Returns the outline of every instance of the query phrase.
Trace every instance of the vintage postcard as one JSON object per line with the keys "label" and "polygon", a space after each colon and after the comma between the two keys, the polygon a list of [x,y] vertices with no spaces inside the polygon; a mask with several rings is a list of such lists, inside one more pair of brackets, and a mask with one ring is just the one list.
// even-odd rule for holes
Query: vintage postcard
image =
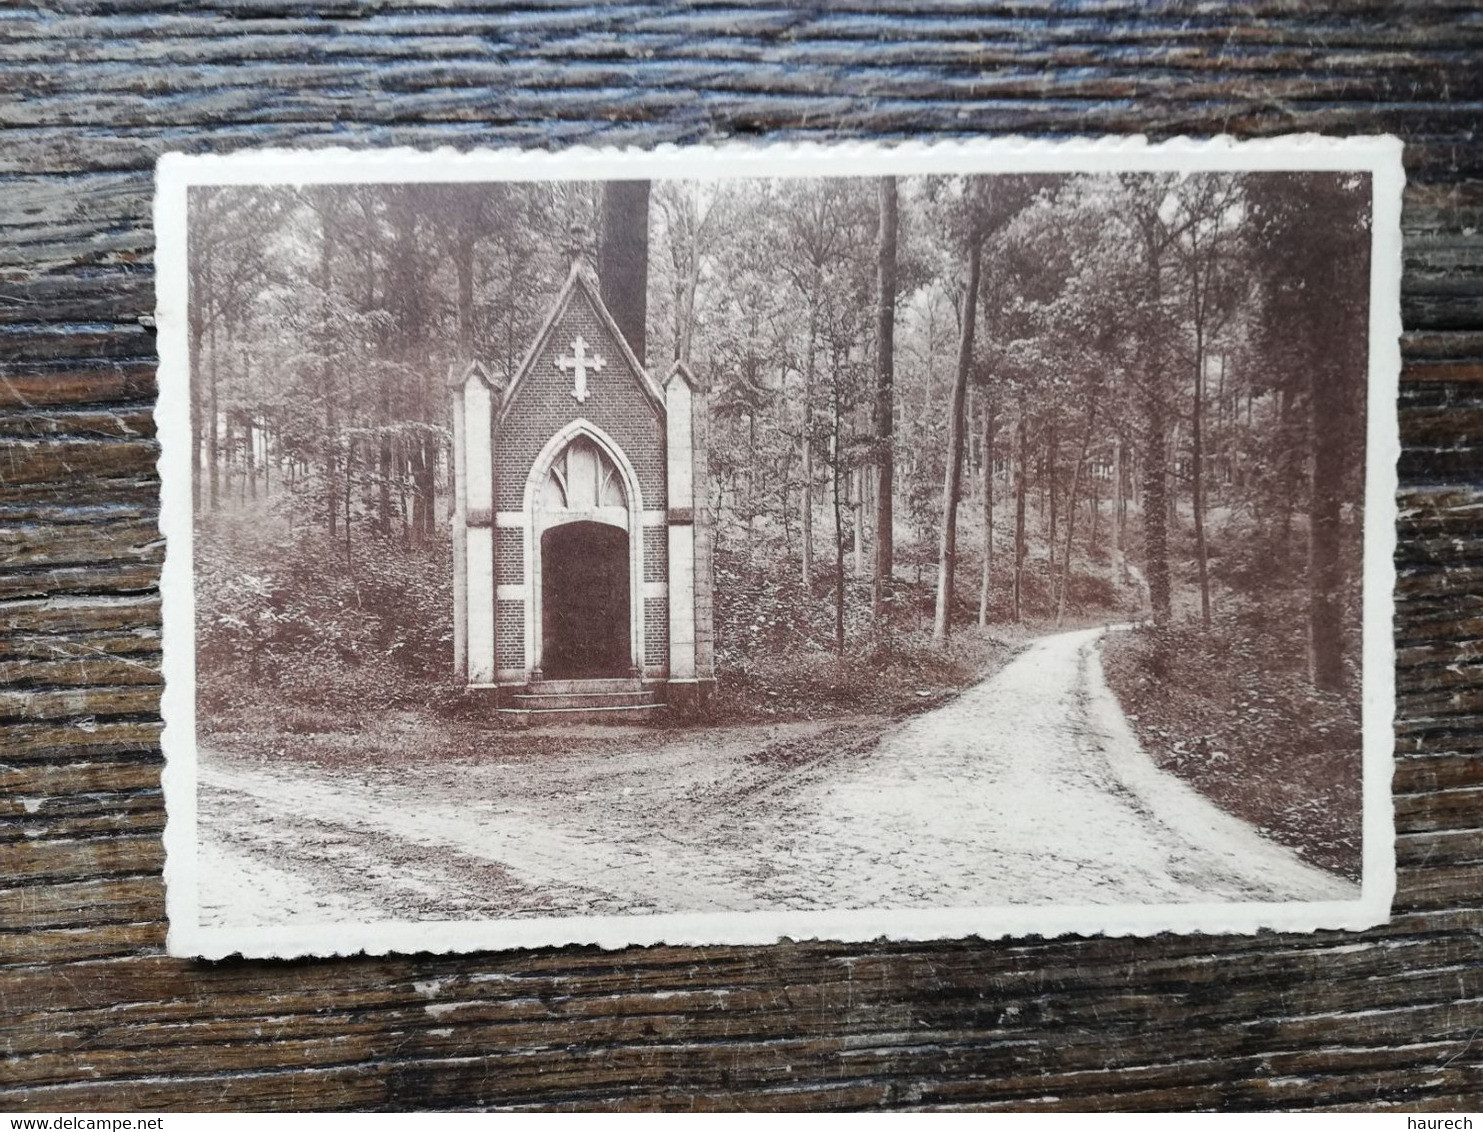
{"label": "vintage postcard", "polygon": [[171,952],[212,957],[528,947],[1363,928],[1387,919],[1394,883],[1391,799],[1401,168],[1396,140],[1306,138],[1148,144],[1141,139],[545,152],[263,152],[161,159],[156,204],[165,642],[166,862]]}

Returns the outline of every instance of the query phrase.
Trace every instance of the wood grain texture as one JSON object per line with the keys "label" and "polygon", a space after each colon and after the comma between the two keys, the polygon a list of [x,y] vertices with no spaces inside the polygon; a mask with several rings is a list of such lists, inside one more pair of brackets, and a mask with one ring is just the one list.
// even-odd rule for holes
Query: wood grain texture
{"label": "wood grain texture", "polygon": [[[516,3],[60,0],[0,15],[0,744],[0,1107],[21,1109],[618,1107],[643,1108],[953,1107],[1058,1109],[1476,1107],[1483,1098],[1483,330],[1483,22],[1472,3],[980,4],[914,0],[797,5]],[[154,521],[151,177],[156,155],[270,145],[640,145],[739,138],[830,138],[1099,133],[1397,133],[1407,142],[1396,783],[1400,888],[1392,924],[1363,934],[711,948],[575,949],[454,957],[194,963],[163,956],[157,578],[163,550]]]}

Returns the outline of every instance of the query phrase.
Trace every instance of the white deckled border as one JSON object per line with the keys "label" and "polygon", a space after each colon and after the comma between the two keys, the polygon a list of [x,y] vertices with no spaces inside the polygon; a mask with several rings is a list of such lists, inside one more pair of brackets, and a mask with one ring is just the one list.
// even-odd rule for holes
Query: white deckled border
{"label": "white deckled border", "polygon": [[[852,941],[1079,935],[1146,936],[1161,932],[1238,933],[1359,929],[1386,922],[1396,886],[1392,794],[1395,695],[1393,638],[1400,347],[1402,145],[1395,137],[1328,138],[1305,135],[1249,141],[1222,138],[1151,143],[1141,137],[1054,141],[1011,139],[923,142],[660,147],[649,151],[580,148],[559,152],[524,150],[260,150],[214,156],[163,155],[157,164],[155,205],[159,394],[155,417],[161,448],[161,531],[168,543],[161,581],[165,689],[162,697],[168,947],[170,954],[208,958],[444,952],[586,944],[615,948],[631,945],[766,944],[789,938]],[[1024,172],[1080,173],[1205,171],[1355,171],[1373,177],[1363,595],[1363,880],[1358,900],[1331,902],[1046,906],[541,918],[481,921],[399,921],[268,928],[203,928],[198,923],[193,556],[187,330],[186,191],[192,185],[643,179],[713,180],[742,177],[822,177]]]}

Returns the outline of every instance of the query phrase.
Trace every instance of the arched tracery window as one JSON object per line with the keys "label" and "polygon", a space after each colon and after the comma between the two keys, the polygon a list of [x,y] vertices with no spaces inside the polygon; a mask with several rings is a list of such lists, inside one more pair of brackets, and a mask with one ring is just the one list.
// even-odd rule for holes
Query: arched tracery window
{"label": "arched tracery window", "polygon": [[610,458],[587,437],[577,436],[553,461],[542,488],[540,503],[547,511],[572,511],[589,512],[609,508],[626,508],[627,502],[621,474]]}

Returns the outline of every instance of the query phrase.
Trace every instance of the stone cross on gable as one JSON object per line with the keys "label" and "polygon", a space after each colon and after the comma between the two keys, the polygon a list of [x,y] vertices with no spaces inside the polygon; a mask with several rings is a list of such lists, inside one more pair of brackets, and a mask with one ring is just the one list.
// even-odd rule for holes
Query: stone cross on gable
{"label": "stone cross on gable", "polygon": [[560,369],[572,371],[574,378],[574,387],[571,394],[578,403],[584,403],[588,396],[587,383],[587,374],[589,369],[595,373],[601,370],[606,363],[600,355],[587,355],[587,343],[579,333],[571,343],[571,356],[558,357],[555,363]]}

